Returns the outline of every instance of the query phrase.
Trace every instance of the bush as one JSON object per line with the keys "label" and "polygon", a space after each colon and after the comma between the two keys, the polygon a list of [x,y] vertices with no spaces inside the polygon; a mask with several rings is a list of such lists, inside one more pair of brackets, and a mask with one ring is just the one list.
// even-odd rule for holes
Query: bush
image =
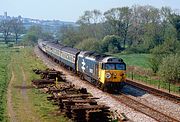
{"label": "bush", "polygon": [[90,39],[85,39],[76,46],[75,47],[82,50],[86,50],[100,52],[99,43],[99,41],[93,38],[88,38]]}
{"label": "bush", "polygon": [[175,82],[180,82],[180,62],[179,64],[180,60],[180,55],[178,54],[174,54],[176,55],[170,55],[167,57],[163,58],[162,63],[159,68],[159,73],[162,78],[166,81]]}
{"label": "bush", "polygon": [[112,53],[117,53],[123,50],[123,48],[121,46],[122,39],[118,36],[112,35],[107,35],[109,36],[105,36],[103,40],[102,40],[100,44],[101,48],[101,52],[103,53],[107,52]]}
{"label": "bush", "polygon": [[150,51],[151,53],[156,54],[166,54],[164,55],[174,54],[180,51],[179,46],[180,48],[180,42],[174,39],[169,39],[165,40],[165,42],[161,45],[157,46],[151,50]]}
{"label": "bush", "polygon": [[13,47],[13,44],[8,44],[8,47]]}
{"label": "bush", "polygon": [[138,53],[149,53],[148,49],[143,45],[141,45],[132,47],[126,49],[125,51],[127,54]]}
{"label": "bush", "polygon": [[161,63],[162,59],[162,55],[151,55],[153,56],[149,58],[149,65],[153,72],[156,73],[158,72],[160,63]]}

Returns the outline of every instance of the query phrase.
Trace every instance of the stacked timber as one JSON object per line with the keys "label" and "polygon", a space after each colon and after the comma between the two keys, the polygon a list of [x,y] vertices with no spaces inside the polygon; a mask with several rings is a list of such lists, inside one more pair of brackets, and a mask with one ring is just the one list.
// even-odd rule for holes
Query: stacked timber
{"label": "stacked timber", "polygon": [[54,105],[58,105],[59,109],[60,112],[69,118],[76,122],[99,122],[99,121],[103,122],[107,122],[112,121],[111,115],[112,111],[111,113],[108,106],[103,105],[99,105],[96,100],[97,98],[93,97],[90,93],[87,92],[86,88],[76,88],[72,83],[65,81],[65,79],[64,75],[60,72],[53,70],[49,70],[49,69],[44,71],[36,69],[34,70],[33,70],[36,74],[40,74],[42,79],[34,80],[32,80],[32,84],[37,88],[41,88],[50,95],[46,98],[51,101],[52,101]]}

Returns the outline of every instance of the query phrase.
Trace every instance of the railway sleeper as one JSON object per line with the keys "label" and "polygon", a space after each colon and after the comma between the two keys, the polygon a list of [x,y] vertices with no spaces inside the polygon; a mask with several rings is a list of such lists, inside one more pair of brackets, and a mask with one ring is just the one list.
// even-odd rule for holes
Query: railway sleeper
{"label": "railway sleeper", "polygon": [[71,106],[71,109],[74,110],[95,110],[102,109],[100,110],[104,109],[108,109],[110,108],[104,105],[74,105],[76,106]]}
{"label": "railway sleeper", "polygon": [[92,99],[84,99],[80,100],[62,100],[63,103],[70,104],[83,103],[96,104],[97,104],[97,101],[96,101]]}
{"label": "railway sleeper", "polygon": [[53,70],[51,71],[46,70],[46,71],[35,70],[36,74],[41,74],[41,76],[46,79],[34,80],[33,79],[32,83],[39,88],[41,87],[45,89],[47,94],[48,93],[52,95],[50,96],[48,96],[47,99],[52,101],[54,105],[58,105],[59,107],[60,112],[65,114],[66,116],[75,121],[80,122],[88,122],[101,121],[105,122],[110,120],[110,114],[109,107],[102,105],[98,105],[96,100],[94,99],[100,99],[95,97],[94,97],[90,94],[87,92],[86,88],[81,88],[79,89],[75,88],[75,86],[68,82],[60,82],[56,83],[57,77],[59,77],[58,80],[60,79],[64,79],[65,77],[62,78],[62,73],[57,72]]}
{"label": "railway sleeper", "polygon": [[57,95],[57,99],[61,99],[74,98],[84,98],[84,99],[88,97],[92,97],[92,95],[90,94],[73,94],[69,95],[67,94],[65,95]]}

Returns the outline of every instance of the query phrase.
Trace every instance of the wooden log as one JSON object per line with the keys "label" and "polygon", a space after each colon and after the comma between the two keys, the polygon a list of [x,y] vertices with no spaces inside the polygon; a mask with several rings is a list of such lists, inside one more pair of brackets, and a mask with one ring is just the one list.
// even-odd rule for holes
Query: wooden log
{"label": "wooden log", "polygon": [[78,110],[87,109],[85,110],[95,109],[99,110],[100,109],[108,109],[110,108],[104,105],[74,105],[76,106],[71,106],[71,109],[74,110]]}
{"label": "wooden log", "polygon": [[86,103],[93,104],[97,104],[97,101],[89,99],[84,99],[86,100],[62,100],[63,103]]}
{"label": "wooden log", "polygon": [[74,98],[82,97],[85,98],[92,96],[93,95],[87,94],[75,94],[71,95],[65,94],[67,95],[58,95],[57,98],[60,99]]}

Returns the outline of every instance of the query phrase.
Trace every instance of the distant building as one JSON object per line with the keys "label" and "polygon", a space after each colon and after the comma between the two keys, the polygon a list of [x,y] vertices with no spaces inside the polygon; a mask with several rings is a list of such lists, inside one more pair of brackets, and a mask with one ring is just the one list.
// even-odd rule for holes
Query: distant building
{"label": "distant building", "polygon": [[4,12],[4,19],[7,19],[7,12]]}

